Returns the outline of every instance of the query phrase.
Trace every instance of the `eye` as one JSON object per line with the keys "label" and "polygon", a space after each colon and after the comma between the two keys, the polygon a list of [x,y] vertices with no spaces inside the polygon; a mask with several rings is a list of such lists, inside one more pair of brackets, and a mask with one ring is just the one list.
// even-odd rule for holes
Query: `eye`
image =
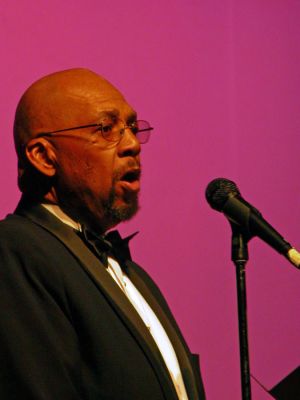
{"label": "eye", "polygon": [[134,135],[136,135],[139,131],[138,122],[136,121],[129,123],[128,126]]}
{"label": "eye", "polygon": [[113,124],[111,123],[101,123],[100,127],[101,131],[105,134],[109,134],[111,132],[113,128]]}
{"label": "eye", "polygon": [[114,122],[110,119],[106,119],[101,122],[99,128],[100,129],[102,134],[104,138],[111,136],[114,128]]}
{"label": "eye", "polygon": [[120,140],[120,137],[122,129],[118,124],[119,120],[116,118],[110,117],[108,117],[99,122],[99,129],[103,138],[109,141],[115,142]]}

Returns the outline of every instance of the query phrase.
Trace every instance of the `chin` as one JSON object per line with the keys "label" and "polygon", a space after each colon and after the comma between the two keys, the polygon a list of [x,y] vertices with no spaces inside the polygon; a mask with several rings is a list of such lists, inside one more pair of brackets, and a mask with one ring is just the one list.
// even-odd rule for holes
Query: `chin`
{"label": "chin", "polygon": [[121,203],[120,199],[116,198],[114,190],[111,192],[108,202],[104,206],[104,213],[106,218],[107,218],[115,225],[121,222],[127,221],[131,219],[137,212],[139,210],[138,195],[137,193],[131,193],[130,196],[126,196]]}
{"label": "chin", "polygon": [[136,203],[128,205],[128,204],[121,206],[112,206],[111,208],[104,210],[106,211],[105,213],[108,218],[115,224],[129,220],[138,212],[139,208],[138,202],[136,202]]}

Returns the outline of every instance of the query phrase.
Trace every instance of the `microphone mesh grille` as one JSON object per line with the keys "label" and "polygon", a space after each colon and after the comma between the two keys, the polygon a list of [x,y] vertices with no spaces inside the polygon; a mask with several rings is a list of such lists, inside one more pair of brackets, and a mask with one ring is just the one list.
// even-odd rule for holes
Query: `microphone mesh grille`
{"label": "microphone mesh grille", "polygon": [[224,206],[226,202],[230,196],[240,196],[240,193],[235,183],[225,178],[216,178],[208,184],[205,194],[206,198],[208,202],[212,208],[218,211],[222,211]]}

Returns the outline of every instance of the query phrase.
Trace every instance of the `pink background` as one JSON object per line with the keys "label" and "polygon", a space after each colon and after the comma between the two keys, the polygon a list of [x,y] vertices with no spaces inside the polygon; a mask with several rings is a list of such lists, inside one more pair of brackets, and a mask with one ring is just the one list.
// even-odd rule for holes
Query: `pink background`
{"label": "pink background", "polygon": [[[141,230],[133,245],[134,257],[157,281],[168,299],[192,351],[200,353],[202,372],[208,400],[237,400],[241,398],[240,385],[235,271],[230,259],[230,228],[224,216],[210,209],[204,198],[205,187],[213,178],[221,176],[234,180],[247,200],[253,203],[276,228],[296,247],[300,248],[299,227],[300,208],[298,204],[300,182],[298,178],[300,113],[299,108],[300,78],[300,2],[296,0],[153,0],[64,0],[3,0],[0,5],[1,111],[0,183],[1,187],[0,212],[2,217],[14,209],[19,197],[16,182],[16,159],[12,144],[12,128],[15,106],[22,92],[36,79],[53,71],[79,66],[85,66],[105,76],[124,92],[139,113],[140,118],[149,119],[155,128],[152,139],[143,149],[143,189],[141,197],[142,209],[136,218],[121,228],[122,234]],[[247,269],[249,337],[252,374],[269,389],[300,364],[300,303],[299,298],[300,272],[257,238],[249,244],[250,258]],[[271,399],[252,379],[253,400]]]}

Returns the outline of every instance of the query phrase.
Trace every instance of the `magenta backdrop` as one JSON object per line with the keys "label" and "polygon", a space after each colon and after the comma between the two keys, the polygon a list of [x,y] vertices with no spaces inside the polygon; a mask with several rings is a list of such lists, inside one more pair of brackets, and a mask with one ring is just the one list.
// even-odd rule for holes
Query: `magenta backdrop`
{"label": "magenta backdrop", "polygon": [[[140,233],[132,245],[135,257],[156,280],[167,297],[192,351],[200,353],[204,381],[208,400],[237,400],[241,398],[240,389],[235,278],[235,272],[230,260],[230,228],[224,217],[209,208],[204,198],[205,185],[215,177],[224,176],[237,182],[245,198],[257,206],[269,221],[296,246],[300,249],[299,226],[300,208],[298,204],[300,182],[297,178],[299,161],[300,23],[300,2],[296,0],[163,0],[150,2],[145,0],[12,0],[0,2],[1,100],[1,188],[0,212],[2,216],[14,209],[20,195],[16,187],[16,159],[12,144],[12,126],[15,107],[19,97],[28,85],[41,76],[54,71],[79,66],[85,66],[104,75],[120,88],[138,111],[141,118],[149,119],[155,127],[152,140],[143,150],[143,188],[140,214],[120,229],[124,234],[139,229]],[[300,273],[257,238],[250,243],[250,261],[247,268],[249,337],[252,374],[269,389],[300,364],[300,306],[299,295]],[[252,379],[253,400],[271,399]]]}

